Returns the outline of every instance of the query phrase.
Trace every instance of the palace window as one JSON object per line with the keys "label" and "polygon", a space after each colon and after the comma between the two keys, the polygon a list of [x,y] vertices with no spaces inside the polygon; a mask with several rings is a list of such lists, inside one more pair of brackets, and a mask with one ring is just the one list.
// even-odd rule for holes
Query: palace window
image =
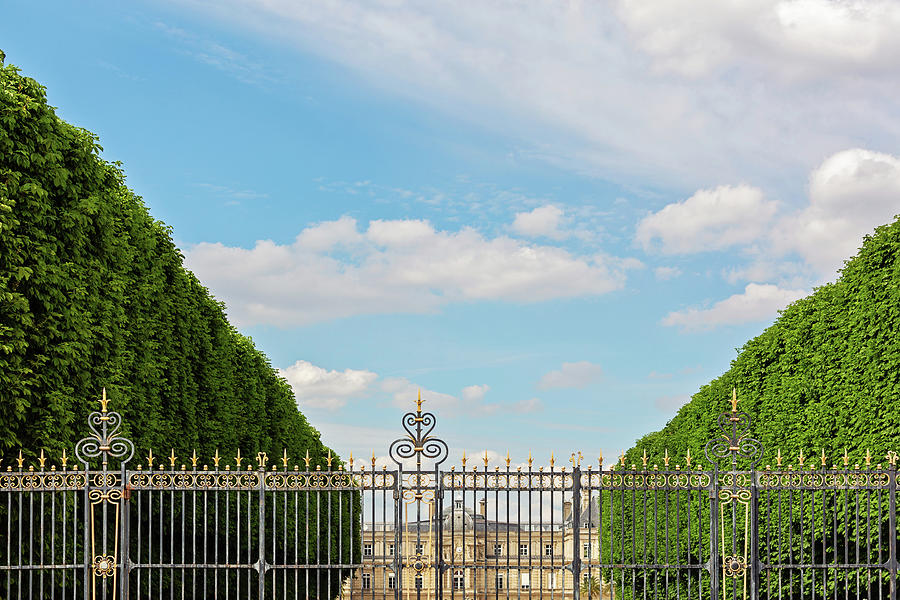
{"label": "palace window", "polygon": [[529,547],[527,543],[523,543],[519,544],[519,555],[522,556],[528,556],[529,554]]}
{"label": "palace window", "polygon": [[453,578],[453,590],[463,590],[465,582],[464,579],[464,573],[461,571],[455,571]]}
{"label": "palace window", "polygon": [[373,544],[371,543],[364,543],[363,548],[363,555],[366,556],[373,556]]}
{"label": "palace window", "polygon": [[415,589],[419,589],[419,590],[423,588],[423,576],[421,575],[416,575],[415,580]]}
{"label": "palace window", "polygon": [[548,588],[553,589],[557,588],[557,573],[555,572],[550,572],[548,575]]}
{"label": "palace window", "polygon": [[502,556],[503,552],[503,548],[502,544],[498,543],[495,543],[493,549],[493,555],[496,556]]}
{"label": "palace window", "polygon": [[454,509],[458,510],[462,510],[463,508],[463,500],[459,499],[460,500],[454,500]]}
{"label": "palace window", "polygon": [[387,584],[388,588],[392,590],[395,589],[396,583],[395,575],[393,573],[389,573],[388,576],[388,580]]}
{"label": "palace window", "polygon": [[424,545],[421,543],[417,543],[415,546],[415,551],[416,555],[423,555],[424,553]]}
{"label": "palace window", "polygon": [[367,590],[372,588],[372,583],[371,574],[365,572],[362,576],[362,589]]}
{"label": "palace window", "polygon": [[552,557],[553,555],[553,545],[550,543],[546,543],[544,546],[545,556]]}
{"label": "palace window", "polygon": [[588,543],[583,543],[583,558],[589,558],[591,553],[590,552],[590,544]]}
{"label": "palace window", "polygon": [[520,585],[521,589],[526,590],[530,589],[530,573],[524,572],[526,573],[520,573],[519,579],[520,581]]}
{"label": "palace window", "polygon": [[496,576],[496,580],[495,585],[496,589],[500,590],[504,589],[504,577],[502,573],[497,573]]}
{"label": "palace window", "polygon": [[389,543],[391,544],[388,544],[388,550],[387,554],[390,556],[393,556],[394,554],[395,546],[393,543]]}

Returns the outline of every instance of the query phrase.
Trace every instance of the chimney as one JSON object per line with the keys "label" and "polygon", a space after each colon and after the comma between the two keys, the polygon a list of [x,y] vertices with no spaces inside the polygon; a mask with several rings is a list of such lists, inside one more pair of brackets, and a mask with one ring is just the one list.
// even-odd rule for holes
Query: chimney
{"label": "chimney", "polygon": [[480,507],[479,511],[481,516],[486,518],[486,500],[481,498],[480,503],[479,502]]}
{"label": "chimney", "polygon": [[563,505],[563,522],[565,522],[570,516],[572,512],[572,501],[565,501]]}

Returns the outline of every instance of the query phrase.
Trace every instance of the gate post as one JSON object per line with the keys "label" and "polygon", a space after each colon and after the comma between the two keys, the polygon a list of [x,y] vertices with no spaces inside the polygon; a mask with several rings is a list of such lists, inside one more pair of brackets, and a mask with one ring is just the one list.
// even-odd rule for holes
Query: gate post
{"label": "gate post", "polygon": [[889,467],[888,466],[889,479],[889,530],[888,534],[889,554],[890,586],[890,597],[894,599],[898,597],[897,581],[898,567],[897,544],[897,526],[896,522],[897,510],[896,495],[897,497],[897,472],[896,468],[897,456],[896,452],[892,451],[888,453]]}
{"label": "gate post", "polygon": [[719,500],[718,495],[719,489],[719,473],[718,466],[714,464],[711,477],[709,496],[710,498],[710,556],[707,565],[710,575],[710,598],[718,598],[720,589],[719,570],[719,549],[718,545],[719,515]]}
{"label": "gate post", "polygon": [[757,476],[755,468],[750,471],[750,478],[751,494],[749,511],[750,527],[750,555],[748,558],[750,582],[750,596],[752,600],[758,600],[760,591],[760,585],[761,575],[760,568],[761,564],[758,539],[759,537],[759,510]]}
{"label": "gate post", "polygon": [[573,467],[573,503],[572,510],[573,542],[573,558],[572,562],[573,586],[573,600],[580,600],[581,571],[580,542],[581,503],[581,470],[579,465],[575,464]]}

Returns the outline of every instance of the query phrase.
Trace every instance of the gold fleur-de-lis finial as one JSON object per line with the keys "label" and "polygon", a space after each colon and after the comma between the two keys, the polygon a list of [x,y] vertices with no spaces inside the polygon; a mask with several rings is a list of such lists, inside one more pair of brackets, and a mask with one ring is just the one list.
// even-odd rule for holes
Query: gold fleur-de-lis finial
{"label": "gold fleur-de-lis finial", "polygon": [[898,452],[894,450],[889,450],[886,455],[886,458],[892,467],[896,466],[898,459]]}
{"label": "gold fleur-de-lis finial", "polygon": [[842,458],[843,464],[846,468],[849,464],[849,458],[847,449],[845,446],[843,457]]}
{"label": "gold fleur-de-lis finial", "polygon": [[421,413],[422,404],[424,401],[422,400],[421,393],[421,389],[418,390],[418,395],[416,403],[417,403],[417,412]]}
{"label": "gold fleur-de-lis finial", "polygon": [[738,402],[736,393],[736,389],[737,388],[733,387],[732,394],[731,402],[732,404],[732,412],[737,412],[737,404]]}
{"label": "gold fleur-de-lis finial", "polygon": [[148,468],[152,470],[154,461],[155,459],[153,455],[152,449],[150,449],[147,457],[148,467]]}
{"label": "gold fleur-de-lis finial", "polygon": [[648,463],[648,458],[647,454],[646,449],[643,450],[642,459],[643,467],[646,468]]}
{"label": "gold fleur-de-lis finial", "polygon": [[103,387],[102,390],[102,395],[100,400],[101,406],[101,412],[106,414],[107,410],[108,401],[105,387]]}
{"label": "gold fleur-de-lis finial", "polygon": [[485,468],[486,469],[488,465],[489,460],[487,451],[486,450],[484,451],[483,460]]}
{"label": "gold fleur-de-lis finial", "polygon": [[573,469],[576,467],[576,456],[574,452],[572,453],[571,454],[570,459],[569,459],[572,465]]}
{"label": "gold fleur-de-lis finial", "polygon": [[220,456],[218,448],[216,448],[215,453],[213,457],[215,467],[218,468],[220,460]]}
{"label": "gold fleur-de-lis finial", "polygon": [[373,450],[371,457],[371,463],[373,471],[375,469],[376,461],[377,460],[374,452]]}
{"label": "gold fleur-de-lis finial", "polygon": [[46,460],[44,451],[42,448],[38,459],[39,463],[40,469],[43,470],[45,465]]}
{"label": "gold fleur-de-lis finial", "polygon": [[467,460],[466,454],[464,449],[463,451],[462,456],[461,462],[462,460],[462,465],[463,469],[465,469]]}
{"label": "gold fleur-de-lis finial", "polygon": [[68,457],[64,448],[62,454],[61,459],[61,463],[64,470],[67,467]]}
{"label": "gold fleur-de-lis finial", "polygon": [[805,458],[803,454],[802,448],[801,448],[799,453],[799,457],[798,458],[800,466],[803,466]]}
{"label": "gold fleur-de-lis finial", "polygon": [[821,465],[824,469],[827,459],[823,448],[822,447],[820,457]]}
{"label": "gold fleur-de-lis finial", "polygon": [[553,468],[555,463],[555,458],[553,452],[551,452],[550,464],[551,468]]}
{"label": "gold fleur-de-lis finial", "polygon": [[868,447],[866,450],[865,464],[868,466],[871,464],[871,451]]}
{"label": "gold fleur-de-lis finial", "polygon": [[781,465],[782,467],[782,457],[781,450],[782,449],[778,448],[776,458],[776,465],[780,467]]}
{"label": "gold fleur-de-lis finial", "polygon": [[243,458],[241,455],[240,448],[238,448],[235,459],[236,465],[240,468]]}
{"label": "gold fleur-de-lis finial", "polygon": [[579,451],[577,452],[578,458],[578,466],[580,467],[581,462],[583,459],[583,455],[581,451]]}
{"label": "gold fleur-de-lis finial", "polygon": [[257,453],[256,460],[260,469],[265,469],[266,465],[268,461],[268,456],[266,452],[262,451]]}
{"label": "gold fleur-de-lis finial", "polygon": [[510,457],[510,453],[508,449],[506,456],[506,464],[507,468],[509,468],[511,460]]}
{"label": "gold fleur-de-lis finial", "polygon": [[331,468],[333,460],[332,454],[330,448],[326,459],[328,468],[330,469]]}
{"label": "gold fleur-de-lis finial", "polygon": [[531,468],[533,461],[532,453],[531,450],[529,450],[528,461],[529,470]]}
{"label": "gold fleur-de-lis finial", "polygon": [[621,451],[619,459],[620,464],[623,468],[625,465],[625,455],[624,451]]}
{"label": "gold fleur-de-lis finial", "polygon": [[603,469],[603,458],[602,449],[599,453],[598,460],[599,467],[602,472]]}
{"label": "gold fleur-de-lis finial", "polygon": [[169,458],[170,464],[172,468],[174,468],[177,457],[174,453],[174,448],[172,448],[171,451]]}
{"label": "gold fleur-de-lis finial", "polygon": [[24,460],[22,450],[20,449],[18,453],[18,457],[16,458],[18,465],[20,469],[23,467]]}
{"label": "gold fleur-de-lis finial", "polygon": [[663,460],[664,461],[664,465],[668,468],[670,460],[668,449],[666,447]]}
{"label": "gold fleur-de-lis finial", "polygon": [[192,468],[196,468],[196,467],[198,463],[198,457],[196,451],[196,449],[194,449],[190,458],[192,464]]}
{"label": "gold fleur-de-lis finial", "polygon": [[[286,450],[286,448],[283,449],[283,454],[281,458],[281,461],[284,468],[287,468],[288,464],[288,458]],[[352,468],[352,452],[350,456],[350,462]]]}
{"label": "gold fleur-de-lis finial", "polygon": [[351,450],[349,457],[349,466],[351,471],[353,470],[353,466],[354,460],[353,455]]}
{"label": "gold fleur-de-lis finial", "polygon": [[303,459],[305,464],[306,469],[309,470],[310,462],[311,459],[309,453],[308,448]]}
{"label": "gold fleur-de-lis finial", "polygon": [[691,454],[690,449],[689,447],[686,454],[686,463],[689,468],[691,465],[692,458]]}

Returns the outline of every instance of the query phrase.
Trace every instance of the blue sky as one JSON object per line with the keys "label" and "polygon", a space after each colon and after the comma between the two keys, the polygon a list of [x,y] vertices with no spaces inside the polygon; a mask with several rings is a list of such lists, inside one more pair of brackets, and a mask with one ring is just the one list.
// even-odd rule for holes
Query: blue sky
{"label": "blue sky", "polygon": [[581,450],[590,462],[631,446],[638,436],[661,427],[700,386],[724,372],[742,344],[771,324],[780,308],[829,280],[870,231],[900,212],[900,115],[894,100],[900,91],[900,10],[894,2],[812,0],[543,2],[339,1],[7,2],[0,28],[0,45],[10,62],[44,84],[61,117],[98,134],[107,159],[122,161],[129,183],[155,216],[169,225],[189,267],[227,307],[232,322],[254,340],[293,385],[301,410],[341,454],[384,454],[419,387],[455,455],[465,451],[543,460]]}

